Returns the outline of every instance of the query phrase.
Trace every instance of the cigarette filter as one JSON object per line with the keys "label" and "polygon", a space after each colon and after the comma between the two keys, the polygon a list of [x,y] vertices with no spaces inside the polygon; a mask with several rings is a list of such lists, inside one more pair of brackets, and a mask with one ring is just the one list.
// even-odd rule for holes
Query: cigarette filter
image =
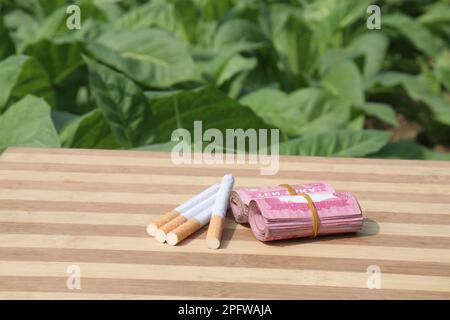
{"label": "cigarette filter", "polygon": [[[200,202],[212,195],[216,193],[219,188],[220,184],[218,183],[213,185],[194,197],[185,202],[171,211],[165,214],[160,217],[155,221],[151,223],[147,226],[147,233],[151,236],[155,236],[157,229],[175,219],[179,217]],[[183,220],[180,224],[186,221],[182,216],[179,220]]]}
{"label": "cigarette filter", "polygon": [[208,223],[211,217],[212,211],[211,206],[209,208],[202,212],[197,215],[193,218],[181,225],[167,234],[166,240],[169,245],[175,245],[194,233],[202,227]]}
{"label": "cigarette filter", "polygon": [[225,216],[229,206],[229,200],[231,191],[234,183],[234,179],[232,175],[228,174],[223,177],[219,190],[216,197],[212,211],[212,214],[208,230],[206,239],[208,248],[215,249],[219,248],[221,240],[224,224]]}

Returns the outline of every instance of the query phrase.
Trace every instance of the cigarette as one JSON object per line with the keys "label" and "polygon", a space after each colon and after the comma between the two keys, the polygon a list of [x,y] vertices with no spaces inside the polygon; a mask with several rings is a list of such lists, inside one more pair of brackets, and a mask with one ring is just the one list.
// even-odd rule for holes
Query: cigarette
{"label": "cigarette", "polygon": [[177,244],[194,233],[209,222],[212,212],[212,208],[210,207],[178,227],[167,234],[166,239],[167,243],[173,246]]}
{"label": "cigarette", "polygon": [[[164,225],[175,219],[179,217],[184,213],[205,199],[216,193],[219,188],[220,184],[218,183],[213,185],[194,197],[185,202],[171,211],[165,214],[160,217],[155,221],[151,223],[147,226],[147,233],[151,236],[155,236],[158,229]],[[181,218],[177,220],[183,220],[182,223],[186,221]]]}
{"label": "cigarette", "polygon": [[208,248],[212,249],[216,249],[220,247],[221,240],[224,224],[225,216],[229,206],[229,200],[231,191],[234,183],[234,179],[232,175],[228,174],[223,177],[220,187],[218,192],[212,209],[212,213],[206,239]]}
{"label": "cigarette", "polygon": [[209,208],[213,205],[216,198],[216,192],[207,198],[202,201],[180,215],[174,219],[160,227],[156,232],[155,236],[156,240],[162,243],[166,242],[166,237],[167,233],[175,229],[188,221]]}

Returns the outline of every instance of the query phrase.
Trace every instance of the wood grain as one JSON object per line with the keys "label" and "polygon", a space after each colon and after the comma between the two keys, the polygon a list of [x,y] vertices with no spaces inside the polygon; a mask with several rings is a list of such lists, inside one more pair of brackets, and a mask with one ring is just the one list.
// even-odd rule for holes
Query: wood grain
{"label": "wood grain", "polygon": [[[259,165],[173,165],[168,153],[156,152],[61,149],[10,148],[0,155],[0,299],[234,299],[450,299],[450,163],[436,161],[295,157],[281,157],[280,172],[274,176],[261,176]],[[256,240],[247,226],[236,225],[229,216],[226,220],[221,250],[207,250],[204,228],[178,246],[173,247],[159,243],[146,235],[145,228],[149,222],[220,179],[222,175],[229,172],[235,175],[237,187],[252,187],[285,183],[301,183],[328,180],[337,190],[354,192],[360,202],[365,218],[364,229],[356,234],[263,243]],[[69,290],[66,286],[68,265],[78,265],[81,270],[81,290]],[[377,265],[381,270],[381,289],[366,288],[367,267]]]}

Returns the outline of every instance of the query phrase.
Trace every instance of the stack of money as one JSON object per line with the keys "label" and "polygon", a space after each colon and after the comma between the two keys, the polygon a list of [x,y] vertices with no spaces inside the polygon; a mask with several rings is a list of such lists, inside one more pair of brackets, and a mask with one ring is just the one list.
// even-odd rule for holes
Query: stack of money
{"label": "stack of money", "polygon": [[[230,206],[236,222],[241,223],[248,223],[248,213],[249,209],[248,206],[251,200],[261,199],[286,195],[290,195],[289,189],[282,186],[277,186],[273,187],[268,187],[248,189],[239,189],[231,192]],[[318,183],[300,184],[296,184],[289,186],[294,189],[296,193],[334,193],[335,191],[331,185],[325,182],[316,182]]]}
{"label": "stack of money", "polygon": [[337,192],[333,193],[316,193],[281,196],[268,198],[262,198],[251,200],[249,206],[249,221],[251,229],[257,239],[265,241],[303,237],[315,237],[319,235],[335,234],[356,232],[361,229],[363,222],[363,216],[359,205],[353,194],[346,192]]}

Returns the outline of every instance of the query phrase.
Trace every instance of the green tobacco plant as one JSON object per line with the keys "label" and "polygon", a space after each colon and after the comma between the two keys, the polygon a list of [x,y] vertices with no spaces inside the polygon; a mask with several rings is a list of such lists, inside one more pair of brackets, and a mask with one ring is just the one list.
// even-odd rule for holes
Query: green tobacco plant
{"label": "green tobacco plant", "polygon": [[[280,153],[294,155],[371,157],[450,160],[450,5],[449,0],[426,1],[306,0],[139,0],[19,1],[0,0],[0,152],[9,146],[45,146],[50,147],[169,150],[173,147],[172,132],[182,127],[193,133],[195,120],[202,121],[202,129],[217,128],[223,135],[227,129],[280,129]],[[378,5],[381,10],[381,29],[371,30],[366,26],[368,5]],[[81,28],[72,30],[65,25],[68,18],[67,6],[77,4],[81,12]]]}

